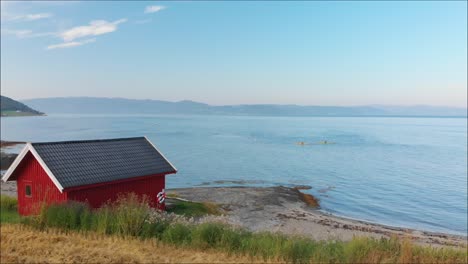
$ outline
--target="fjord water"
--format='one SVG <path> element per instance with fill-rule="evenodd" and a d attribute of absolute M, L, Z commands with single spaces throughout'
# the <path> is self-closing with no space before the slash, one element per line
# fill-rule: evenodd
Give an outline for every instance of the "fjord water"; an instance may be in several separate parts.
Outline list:
<path fill-rule="evenodd" d="M 127 137 L 146 135 L 179 170 L 178 174 L 167 177 L 167 188 L 202 186 L 238 185 L 261 186 L 283 185 L 287 186 L 308 185 L 314 187 L 308 191 L 321 199 L 322 210 L 338 215 L 396 226 L 467 235 L 467 118 L 333 117 L 246 117 L 224 116 L 139 116 L 107 115 L 51 115 L 40 117 L 1 118 L 1 140 L 30 141 L 51 141 Z M 325 140 L 331 144 L 319 144 Z M 302 146 L 296 142 L 306 142 Z"/>

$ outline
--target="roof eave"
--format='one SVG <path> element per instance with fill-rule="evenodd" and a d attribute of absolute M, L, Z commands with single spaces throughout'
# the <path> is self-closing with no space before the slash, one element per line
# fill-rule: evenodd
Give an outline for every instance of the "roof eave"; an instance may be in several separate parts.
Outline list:
<path fill-rule="evenodd" d="M 159 149 L 145 136 L 144 135 L 145 140 L 162 156 L 174 170 L 175 172 L 173 173 L 176 173 L 178 171 L 176 167 L 167 159 L 161 151 L 159 151 Z"/>
<path fill-rule="evenodd" d="M 85 189 L 93 188 L 101 186 L 109 185 L 127 182 L 136 181 L 145 179 L 153 177 L 161 177 L 165 176 L 169 174 L 174 174 L 178 172 L 176 171 L 173 171 L 169 172 L 164 172 L 160 173 L 141 176 L 128 178 L 104 182 L 94 183 L 82 185 L 74 186 L 70 186 L 65 188 L 64 191 L 65 192 L 75 191 Z"/>

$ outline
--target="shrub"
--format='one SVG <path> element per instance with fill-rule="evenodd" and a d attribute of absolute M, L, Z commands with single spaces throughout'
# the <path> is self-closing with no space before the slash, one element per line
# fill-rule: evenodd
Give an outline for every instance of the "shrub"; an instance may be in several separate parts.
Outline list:
<path fill-rule="evenodd" d="M 0 222 L 8 222 L 15 223 L 20 221 L 20 219 L 19 215 L 17 211 L 17 199 L 13 197 L 2 195 L 0 197 Z"/>
<path fill-rule="evenodd" d="M 171 225 L 166 228 L 162 236 L 162 240 L 169 243 L 179 245 L 189 245 L 192 239 L 192 229 L 190 228 L 186 225 L 177 223 L 178 224 Z"/>
<path fill-rule="evenodd" d="M 92 230 L 96 231 L 101 234 L 111 234 L 115 232 L 114 215 L 112 208 L 109 204 L 105 205 L 94 212 L 94 219 L 92 225 Z"/>
<path fill-rule="evenodd" d="M 169 222 L 164 221 L 160 221 L 158 222 L 152 222 L 154 223 L 145 222 L 143 225 L 142 230 L 139 236 L 142 238 L 153 238 L 162 239 L 163 234 L 165 231 L 169 226 Z"/>
<path fill-rule="evenodd" d="M 283 235 L 277 233 L 264 232 L 260 233 L 251 234 L 253 235 L 247 240 L 243 244 L 243 250 L 247 252 L 252 256 L 261 256 L 265 261 L 272 258 L 276 257 L 281 256 L 281 253 L 283 245 L 286 241 L 286 237 Z"/>
<path fill-rule="evenodd" d="M 339 241 L 326 241 L 328 242 L 323 242 L 319 244 L 318 243 L 317 249 L 314 253 L 313 257 L 314 257 L 315 261 L 319 262 L 328 263 L 341 263 L 346 262 L 344 259 L 344 244 L 346 243 Z"/>
<path fill-rule="evenodd" d="M 308 263 L 317 247 L 317 245 L 313 240 L 297 237 L 299 238 L 294 238 L 288 239 L 284 246 L 282 256 L 288 261 L 294 263 Z"/>
<path fill-rule="evenodd" d="M 83 210 L 80 215 L 80 219 L 81 229 L 87 231 L 92 230 L 93 223 L 94 219 L 94 215 L 95 216 L 92 211 L 88 209 L 89 210 Z"/>
<path fill-rule="evenodd" d="M 235 229 L 231 227 L 232 228 L 225 229 L 222 237 L 220 243 L 221 247 L 225 249 L 230 253 L 240 252 L 243 253 L 247 252 L 245 245 L 246 245 L 245 241 L 249 241 L 252 237 L 252 233 L 243 229 Z"/>
<path fill-rule="evenodd" d="M 44 208 L 41 212 L 39 216 L 40 220 L 44 225 L 52 227 L 58 227 L 66 229 L 72 229 L 77 230 L 82 229 L 81 221 L 81 217 L 85 212 L 89 212 L 89 208 L 87 204 L 79 202 L 70 201 L 65 203 L 57 204 L 52 204 Z"/>
<path fill-rule="evenodd" d="M 17 205 L 18 203 L 16 198 L 4 195 L 1 195 L 0 198 L 0 206 L 2 211 L 16 211 L 17 209 Z"/>
<path fill-rule="evenodd" d="M 228 228 L 228 227 L 222 224 L 218 223 L 204 223 L 195 227 L 193 231 L 192 238 L 192 244 L 198 247 L 202 248 L 206 248 L 219 246 L 222 239 Z"/>
<path fill-rule="evenodd" d="M 367 257 L 371 249 L 376 249 L 375 244 L 376 246 L 375 240 L 371 239 L 363 238 L 354 238 L 353 240 L 348 243 L 344 249 L 344 254 L 346 259 L 351 262 L 356 263 L 363 263 Z"/>
<path fill-rule="evenodd" d="M 120 234 L 125 236 L 129 235 L 131 236 L 135 236 L 139 235 L 142 230 L 143 226 L 145 222 L 149 217 L 150 207 L 147 201 L 146 196 L 140 199 L 135 193 L 130 193 L 119 197 L 117 201 L 114 204 L 114 208 L 113 208 L 115 220 L 115 225 L 116 231 Z"/>

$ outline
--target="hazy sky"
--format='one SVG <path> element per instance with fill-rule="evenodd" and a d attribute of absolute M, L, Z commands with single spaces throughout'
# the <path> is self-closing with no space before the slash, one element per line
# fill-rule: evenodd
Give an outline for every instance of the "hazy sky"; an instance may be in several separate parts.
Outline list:
<path fill-rule="evenodd" d="M 1 1 L 1 94 L 18 99 L 44 97 L 81 96 L 118 97 L 177 101 L 187 99 L 213 104 L 266 103 L 315 105 L 356 105 L 379 104 L 402 105 L 424 104 L 467 107 L 467 2 L 385 2 L 381 1 L 367 2 L 164 2 L 147 1 L 143 2 L 7 2 Z"/>

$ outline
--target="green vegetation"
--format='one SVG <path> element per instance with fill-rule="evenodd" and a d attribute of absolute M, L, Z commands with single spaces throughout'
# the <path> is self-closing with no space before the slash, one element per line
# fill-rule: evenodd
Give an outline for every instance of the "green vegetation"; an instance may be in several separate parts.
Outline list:
<path fill-rule="evenodd" d="M 9 196 L 4 195 L 0 195 L 0 222 L 3 223 L 7 222 L 12 223 L 18 223 L 20 220 L 19 215 L 17 212 L 17 199 L 14 198 Z"/>
<path fill-rule="evenodd" d="M 334 241 L 317 241 L 307 238 L 298 236 L 294 237 L 281 234 L 268 232 L 256 233 L 224 224 L 213 222 L 197 224 L 169 219 L 166 214 L 152 210 L 144 199 L 140 200 L 134 194 L 119 198 L 115 203 L 106 205 L 99 209 L 92 211 L 86 204 L 74 202 L 53 205 L 43 208 L 39 216 L 23 218 L 21 222 L 41 229 L 56 228 L 69 232 L 69 230 L 86 231 L 130 237 L 138 237 L 144 239 L 157 239 L 164 243 L 174 245 L 181 248 L 204 250 L 208 249 L 227 253 L 234 255 L 250 256 L 268 261 L 284 261 L 294 263 L 316 262 L 325 263 L 464 263 L 468 260 L 466 248 L 462 249 L 424 247 L 414 245 L 407 241 L 401 241 L 396 238 L 387 239 L 361 238 L 355 238 L 348 242 Z M 16 204 L 11 198 L 2 197 L 2 212 L 15 210 Z M 180 203 L 174 208 L 184 206 L 185 213 L 200 209 L 198 204 Z"/>
<path fill-rule="evenodd" d="M 220 213 L 218 206 L 212 203 L 210 203 L 206 202 L 202 203 L 183 201 L 177 201 L 169 207 L 167 208 L 167 212 L 186 216 L 187 217 L 198 217 L 209 214 L 215 215 L 219 215 Z"/>
<path fill-rule="evenodd" d="M 30 112 L 24 112 L 18 111 L 20 112 L 14 111 L 1 111 L 1 116 L 6 116 L 4 117 L 12 116 L 10 117 L 27 116 L 34 116 L 41 115 L 43 114 L 39 114 Z"/>
<path fill-rule="evenodd" d="M 8 97 L 2 96 L 0 98 L 0 108 L 1 116 L 28 116 L 39 115 L 43 115 L 44 113 L 35 110 L 29 107 L 24 104 L 14 100 Z"/>

